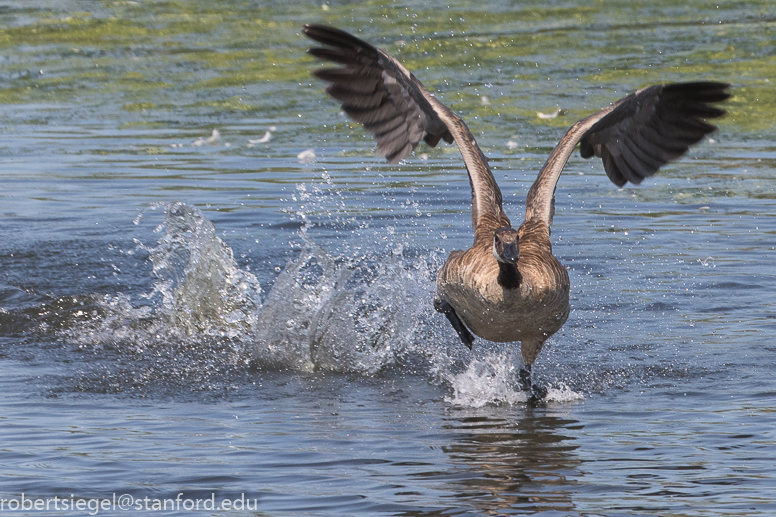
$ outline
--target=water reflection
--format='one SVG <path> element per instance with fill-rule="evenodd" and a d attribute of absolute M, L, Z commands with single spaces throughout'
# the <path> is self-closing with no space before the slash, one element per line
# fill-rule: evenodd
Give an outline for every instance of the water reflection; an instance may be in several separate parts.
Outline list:
<path fill-rule="evenodd" d="M 455 474 L 448 474 L 451 494 L 465 506 L 474 508 L 485 514 L 502 510 L 517 513 L 531 514 L 550 511 L 574 512 L 571 487 L 575 484 L 574 479 L 582 476 L 579 466 L 582 462 L 575 453 L 577 446 L 572 435 L 584 427 L 578 421 L 553 414 L 545 408 L 526 408 L 519 419 L 506 418 L 497 414 L 483 415 L 481 411 L 458 411 L 445 427 L 455 431 L 455 440 L 443 449 L 454 463 L 464 468 Z"/>

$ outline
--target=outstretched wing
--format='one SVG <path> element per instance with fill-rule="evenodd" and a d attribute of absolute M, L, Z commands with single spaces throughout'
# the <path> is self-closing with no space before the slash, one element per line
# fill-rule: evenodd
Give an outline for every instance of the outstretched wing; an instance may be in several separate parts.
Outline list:
<path fill-rule="evenodd" d="M 312 48 L 307 51 L 312 55 L 344 66 L 339 68 L 326 68 L 315 70 L 314 75 L 331 83 L 326 90 L 329 95 L 342 102 L 342 109 L 353 119 L 363 124 L 365 129 L 376 136 L 378 152 L 391 163 L 396 163 L 408 155 L 423 140 L 433 147 L 442 139 L 449 143 L 455 140 L 466 164 L 472 190 L 472 223 L 475 229 L 486 214 L 487 220 L 508 221 L 503 214 L 501 193 L 482 153 L 469 129 L 459 117 L 435 98 L 402 64 L 385 52 L 341 30 L 332 27 L 310 24 L 303 27 L 304 34 L 329 48 Z"/>
<path fill-rule="evenodd" d="M 728 84 L 715 82 L 694 82 L 650 86 L 625 97 L 609 107 L 574 124 L 557 145 L 543 167 L 528 194 L 525 219 L 542 218 L 548 225 L 552 223 L 555 189 L 562 170 L 577 143 L 581 143 L 581 154 L 585 159 L 594 156 L 601 157 L 609 179 L 619 187 L 629 182 L 638 184 L 645 178 L 654 175 L 660 167 L 686 153 L 689 147 L 717 128 L 704 120 L 723 116 L 726 111 L 711 105 L 729 99 Z"/>
<path fill-rule="evenodd" d="M 422 93 L 423 86 L 395 59 L 365 42 L 339 29 L 317 25 L 306 25 L 303 31 L 305 35 L 316 41 L 333 48 L 311 48 L 307 52 L 318 58 L 346 65 L 342 68 L 327 68 L 315 70 L 314 75 L 332 84 L 325 89 L 335 99 L 342 101 L 342 108 L 350 117 L 364 125 L 365 129 L 376 136 L 378 152 L 391 163 L 396 163 L 411 153 L 422 139 L 434 147 L 442 137 L 450 144 L 453 140 L 451 134 Z"/>

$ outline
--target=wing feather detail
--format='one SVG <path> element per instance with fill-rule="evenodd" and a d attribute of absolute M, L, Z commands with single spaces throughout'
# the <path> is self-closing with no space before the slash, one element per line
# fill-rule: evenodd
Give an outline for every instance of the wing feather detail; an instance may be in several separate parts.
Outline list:
<path fill-rule="evenodd" d="M 363 124 L 365 130 L 375 135 L 378 152 L 391 163 L 399 162 L 412 152 L 422 140 L 434 148 L 442 139 L 449 143 L 456 142 L 466 165 L 472 191 L 472 223 L 476 230 L 482 224 L 489 227 L 492 221 L 508 221 L 502 210 L 502 195 L 483 154 L 470 131 L 461 118 L 438 100 L 397 60 L 383 51 L 341 30 L 321 25 L 305 25 L 303 33 L 315 41 L 332 48 L 312 48 L 307 50 L 312 56 L 344 66 L 340 68 L 326 68 L 315 70 L 313 75 L 332 84 L 325 89 L 329 95 L 342 103 L 342 110 L 354 120 Z"/>
<path fill-rule="evenodd" d="M 646 178 L 654 175 L 663 165 L 684 155 L 690 147 L 718 128 L 705 120 L 724 116 L 725 110 L 712 105 L 729 99 L 728 84 L 716 82 L 691 82 L 649 86 L 578 122 L 571 127 L 550 155 L 529 192 L 526 207 L 526 219 L 538 218 L 552 224 L 552 203 L 556 186 L 562 170 L 575 146 L 579 143 L 581 156 L 587 158 L 594 156 L 601 158 L 607 175 L 614 184 L 621 187 L 628 183 L 639 184 Z"/>

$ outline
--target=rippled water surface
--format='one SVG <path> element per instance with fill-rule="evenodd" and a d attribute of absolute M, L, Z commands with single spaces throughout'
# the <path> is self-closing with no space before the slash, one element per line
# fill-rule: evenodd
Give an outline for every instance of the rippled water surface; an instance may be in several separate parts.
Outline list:
<path fill-rule="evenodd" d="M 776 366 L 775 324 L 776 190 L 774 9 L 771 2 L 596 2 L 592 8 L 558 0 L 532 6 L 509 2 L 475 3 L 217 2 L 0 1 L 0 499 L 100 501 L 124 494 L 134 500 L 246 500 L 235 513 L 255 515 L 336 515 L 769 516 L 776 513 Z M 661 81 L 720 80 L 734 84 L 720 130 L 642 186 L 618 189 L 608 181 L 599 162 L 572 157 L 558 187 L 553 244 L 572 281 L 570 320 L 548 343 L 535 366 L 536 380 L 550 387 L 548 399 L 531 406 L 513 382 L 518 359 L 510 346 L 479 341 L 470 353 L 432 306 L 435 274 L 449 252 L 471 244 L 469 185 L 456 147 L 421 148 L 401 165 L 385 165 L 360 127 L 348 122 L 308 72 L 315 66 L 299 29 L 309 21 L 345 27 L 394 54 L 467 121 L 490 160 L 513 222 L 522 219 L 524 196 L 544 159 L 570 123 L 639 87 Z M 40 515 L 19 507 L 1 512 Z M 166 513 L 191 514 L 181 505 Z"/>

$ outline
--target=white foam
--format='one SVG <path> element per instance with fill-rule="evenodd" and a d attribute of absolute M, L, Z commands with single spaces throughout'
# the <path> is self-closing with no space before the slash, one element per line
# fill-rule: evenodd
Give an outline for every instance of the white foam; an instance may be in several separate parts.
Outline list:
<path fill-rule="evenodd" d="M 572 390 L 562 383 L 557 387 L 550 385 L 547 390 L 547 393 L 544 399 L 546 401 L 565 403 L 584 400 L 585 398 L 583 394 Z"/>
<path fill-rule="evenodd" d="M 522 403 L 528 401 L 528 395 L 517 388 L 517 368 L 519 363 L 514 353 L 506 352 L 487 354 L 480 358 L 474 357 L 463 372 L 457 374 L 440 372 L 441 376 L 448 381 L 453 390 L 453 396 L 444 399 L 449 403 L 459 406 L 472 407 L 482 407 L 486 405 L 511 404 Z"/>
<path fill-rule="evenodd" d="M 437 358 L 437 375 L 450 385 L 453 391 L 453 396 L 444 398 L 446 402 L 457 406 L 479 408 L 487 405 L 520 404 L 527 402 L 532 395 L 519 389 L 518 373 L 520 365 L 520 360 L 515 350 L 488 352 L 481 356 L 472 358 L 462 373 L 451 373 L 450 362 L 442 358 Z M 563 383 L 558 386 L 549 385 L 544 401 L 563 403 L 584 400 L 583 395 L 570 389 Z"/>

